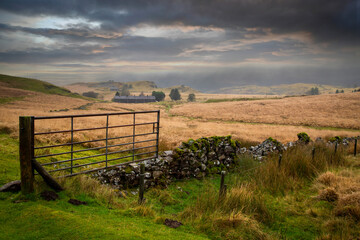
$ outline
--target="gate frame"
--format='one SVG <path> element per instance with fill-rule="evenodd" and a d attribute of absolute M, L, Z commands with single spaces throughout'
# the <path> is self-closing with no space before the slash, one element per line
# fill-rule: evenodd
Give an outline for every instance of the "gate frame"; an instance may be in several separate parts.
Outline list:
<path fill-rule="evenodd" d="M 71 151 L 58 154 L 53 154 L 43 155 L 39 157 L 46 157 L 67 154 L 71 154 L 71 159 L 50 163 L 55 164 L 59 162 L 71 162 L 71 167 L 67 167 L 64 169 L 57 169 L 57 171 L 71 169 L 71 173 L 62 177 L 68 177 L 114 167 L 122 165 L 127 165 L 136 162 L 142 162 L 150 159 L 154 159 L 158 158 L 159 146 L 160 110 L 156 110 L 152 111 L 125 112 L 115 113 L 92 114 L 74 115 L 52 116 L 39 117 L 29 116 L 19 116 L 19 149 L 20 159 L 21 185 L 22 193 L 26 194 L 34 192 L 34 163 L 39 156 L 34 156 L 35 149 L 39 149 L 66 146 L 71 146 Z M 85 158 L 105 156 L 105 160 L 84 165 L 91 165 L 99 163 L 105 163 L 105 167 L 97 168 L 81 172 L 73 173 L 72 169 L 80 166 L 73 166 L 73 161 L 78 159 L 73 159 L 73 153 L 78 151 L 74 151 L 73 146 L 76 144 L 83 143 L 96 142 L 98 141 L 105 141 L 105 147 L 98 147 L 95 149 L 107 149 L 104 154 L 89 156 Z M 113 146 L 132 145 L 132 149 L 116 152 L 114 153 L 129 152 L 133 153 L 125 158 L 132 157 L 132 161 L 112 165 L 108 166 L 108 162 L 112 160 L 118 160 L 126 157 L 115 158 L 108 160 L 108 147 L 109 149 L 108 140 L 110 139 L 132 138 L 132 142 L 124 144 L 113 145 Z M 71 118 L 71 129 L 67 130 L 35 133 L 35 120 L 46 119 L 59 119 L 62 118 Z M 71 143 L 45 146 L 35 148 L 34 141 L 36 135 L 51 134 L 55 134 L 58 133 L 71 133 Z M 98 116 L 106 116 L 106 126 L 104 127 L 89 128 L 83 129 L 74 129 L 74 125 L 73 122 L 74 118 L 91 117 L 96 117 Z M 98 139 L 80 142 L 74 142 L 73 133 L 76 132 L 94 130 L 98 130 L 102 129 L 106 130 L 106 135 L 105 139 Z M 109 126 L 109 116 L 120 115 L 130 115 L 133 114 L 133 123 L 131 124 L 113 126 Z M 123 136 L 112 138 L 108 137 L 108 128 L 130 127 L 133 126 L 133 131 L 132 135 Z M 157 122 L 136 123 L 136 114 L 145 114 L 148 113 L 157 113 Z M 135 148 L 136 143 L 146 142 L 147 141 L 156 141 L 155 145 L 144 147 L 147 148 L 156 147 L 155 151 L 137 154 L 135 154 L 135 150 L 142 149 L 144 148 Z M 135 127 L 139 125 L 149 125 L 153 124 L 153 132 L 144 134 L 135 134 Z M 135 137 L 138 136 L 150 135 L 155 133 L 157 138 L 149 140 L 135 142 Z M 155 153 L 153 157 L 148 157 L 143 159 L 135 160 L 135 156 L 149 154 L 151 153 Z M 92 147 L 81 151 L 95 150 Z M 40 166 L 50 165 L 48 162 L 44 164 Z"/>

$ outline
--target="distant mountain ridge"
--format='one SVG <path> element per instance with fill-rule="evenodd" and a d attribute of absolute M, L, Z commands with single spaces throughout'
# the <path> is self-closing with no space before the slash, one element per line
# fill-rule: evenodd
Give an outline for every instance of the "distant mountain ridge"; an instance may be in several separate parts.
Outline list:
<path fill-rule="evenodd" d="M 313 88 L 318 88 L 321 95 L 322 94 L 334 93 L 338 90 L 343 90 L 346 92 L 351 92 L 354 88 L 346 88 L 329 85 L 318 84 L 298 83 L 293 84 L 285 84 L 269 86 L 246 85 L 242 86 L 227 87 L 212 91 L 209 93 L 232 94 L 239 94 L 262 95 L 304 95 Z"/>
<path fill-rule="evenodd" d="M 123 82 L 119 82 L 111 80 L 108 81 L 102 82 L 80 82 L 67 85 L 68 86 L 75 86 L 73 85 L 83 86 L 91 88 L 108 88 L 115 87 L 121 89 L 124 85 L 125 84 L 131 87 L 129 88 L 137 91 L 147 89 L 157 88 L 157 86 L 154 82 L 150 81 L 143 81 Z"/>

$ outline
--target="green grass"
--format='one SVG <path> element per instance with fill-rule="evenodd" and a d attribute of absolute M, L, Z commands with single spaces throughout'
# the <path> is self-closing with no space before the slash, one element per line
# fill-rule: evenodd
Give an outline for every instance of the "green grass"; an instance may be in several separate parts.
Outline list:
<path fill-rule="evenodd" d="M 146 201 L 142 206 L 137 203 L 138 196 L 131 193 L 134 189 L 121 192 L 128 197 L 117 197 L 118 192 L 82 175 L 74 178 L 68 178 L 61 181 L 66 190 L 60 193 L 60 200 L 48 202 L 39 198 L 39 192 L 47 188 L 38 176 L 35 194 L 25 196 L 11 193 L 0 193 L 0 223 L 1 239 L 316 239 L 322 236 L 330 235 L 337 239 L 347 239 L 358 234 L 360 230 L 356 223 L 344 217 L 336 217 L 333 212 L 334 204 L 316 199 L 318 192 L 312 185 L 318 174 L 329 169 L 348 169 L 340 155 L 330 157 L 332 153 L 325 149 L 319 149 L 316 164 L 309 161 L 311 147 L 290 151 L 289 155 L 283 154 L 283 166 L 279 169 L 274 155 L 269 161 L 261 163 L 255 162 L 247 157 L 240 159 L 240 166 L 225 177 L 228 188 L 226 197 L 219 201 L 218 196 L 220 180 L 219 175 L 212 175 L 200 180 L 195 179 L 175 181 L 165 189 L 153 188 L 145 192 Z M 19 179 L 18 141 L 3 132 L 0 136 L 1 153 L 0 158 L 0 184 L 13 180 Z M 176 229 L 169 228 L 163 224 L 165 217 L 183 222 L 184 225 Z M 86 206 L 74 206 L 68 203 L 69 197 L 88 202 Z M 13 203 L 13 201 L 28 198 L 27 202 Z M 59 147 L 54 153 L 67 150 Z M 360 160 L 359 158 L 353 158 L 354 164 Z M 93 154 L 96 152 L 90 151 L 81 154 Z"/>
<path fill-rule="evenodd" d="M 18 159 L 19 159 L 18 141 L 10 137 L 9 136 L 8 134 L 0 133 L 0 185 L 2 185 L 10 181 L 16 180 L 20 179 L 20 164 Z"/>
<path fill-rule="evenodd" d="M 32 91 L 39 92 L 47 94 L 55 94 L 65 96 L 88 99 L 76 94 L 72 93 L 68 90 L 43 81 L 27 78 L 17 77 L 6 75 L 4 75 L 0 74 L 0 81 L 9 85 L 9 87 Z"/>

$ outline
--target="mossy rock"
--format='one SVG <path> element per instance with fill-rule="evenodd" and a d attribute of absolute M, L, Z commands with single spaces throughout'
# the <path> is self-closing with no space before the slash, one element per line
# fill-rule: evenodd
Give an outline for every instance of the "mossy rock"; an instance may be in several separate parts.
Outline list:
<path fill-rule="evenodd" d="M 305 143 L 309 143 L 311 139 L 310 138 L 308 134 L 304 132 L 299 133 L 297 134 L 298 140 Z"/>
<path fill-rule="evenodd" d="M 332 137 L 328 140 L 331 142 L 341 142 L 342 140 L 343 139 L 339 136 L 334 136 L 336 137 Z"/>

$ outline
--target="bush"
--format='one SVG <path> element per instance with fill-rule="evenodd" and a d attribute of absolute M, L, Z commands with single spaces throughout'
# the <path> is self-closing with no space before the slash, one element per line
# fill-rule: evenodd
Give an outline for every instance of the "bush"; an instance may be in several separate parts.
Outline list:
<path fill-rule="evenodd" d="M 165 93 L 161 91 L 153 91 L 152 94 L 152 96 L 154 96 L 156 100 L 156 101 L 160 102 L 158 101 L 163 101 L 165 98 Z"/>
<path fill-rule="evenodd" d="M 310 138 L 307 133 L 303 132 L 299 133 L 297 135 L 299 141 L 306 143 L 306 144 L 310 142 Z"/>
<path fill-rule="evenodd" d="M 94 91 L 90 91 L 88 92 L 84 92 L 82 95 L 86 97 L 95 98 L 97 98 L 99 94 L 100 93 L 92 92 Z"/>
<path fill-rule="evenodd" d="M 178 89 L 176 88 L 174 89 L 172 89 L 169 95 L 171 99 L 175 101 L 180 100 L 181 100 L 181 96 Z"/>
<path fill-rule="evenodd" d="M 195 94 L 193 93 L 192 93 L 188 95 L 188 101 L 191 102 L 195 102 L 196 100 Z"/>

